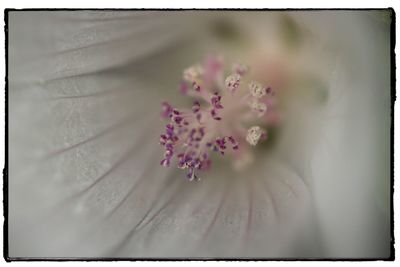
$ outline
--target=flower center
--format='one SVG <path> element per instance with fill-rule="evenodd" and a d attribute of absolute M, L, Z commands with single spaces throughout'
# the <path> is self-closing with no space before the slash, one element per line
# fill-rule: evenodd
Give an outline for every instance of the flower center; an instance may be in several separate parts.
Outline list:
<path fill-rule="evenodd" d="M 195 172 L 208 170 L 211 166 L 210 152 L 216 152 L 222 155 L 229 153 L 238 153 L 239 148 L 246 146 L 255 146 L 259 141 L 267 139 L 267 132 L 258 125 L 266 125 L 267 112 L 273 104 L 274 93 L 270 87 L 264 86 L 256 81 L 247 80 L 249 68 L 242 64 L 236 63 L 232 65 L 232 69 L 228 76 L 224 78 L 224 64 L 220 58 L 210 57 L 203 64 L 190 67 L 184 71 L 180 91 L 189 97 L 193 98 L 193 104 L 191 108 L 174 108 L 167 102 L 162 102 L 163 110 L 162 117 L 169 120 L 164 132 L 160 137 L 160 143 L 165 149 L 164 157 L 160 163 L 166 167 L 170 167 L 172 160 L 176 159 L 178 168 L 187 169 L 187 176 L 189 180 L 199 180 Z"/>

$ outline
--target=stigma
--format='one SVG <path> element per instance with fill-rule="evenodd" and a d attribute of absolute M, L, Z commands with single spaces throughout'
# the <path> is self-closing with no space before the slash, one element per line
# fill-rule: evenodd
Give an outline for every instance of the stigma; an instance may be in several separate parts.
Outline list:
<path fill-rule="evenodd" d="M 163 132 L 160 136 L 159 144 L 164 147 L 164 156 L 160 162 L 163 167 L 175 166 L 186 171 L 186 177 L 191 181 L 200 179 L 198 172 L 210 170 L 212 163 L 213 153 L 222 156 L 230 155 L 236 158 L 240 158 L 241 151 L 251 149 L 260 142 L 267 139 L 267 130 L 265 129 L 268 113 L 270 109 L 269 104 L 273 103 L 274 93 L 271 88 L 248 78 L 250 70 L 249 66 L 239 63 L 233 63 L 230 68 L 225 68 L 223 60 L 217 57 L 209 57 L 201 64 L 197 64 L 184 70 L 180 87 L 180 92 L 191 99 L 192 105 L 185 108 L 176 108 L 166 101 L 162 103 L 162 117 L 168 121 Z"/>

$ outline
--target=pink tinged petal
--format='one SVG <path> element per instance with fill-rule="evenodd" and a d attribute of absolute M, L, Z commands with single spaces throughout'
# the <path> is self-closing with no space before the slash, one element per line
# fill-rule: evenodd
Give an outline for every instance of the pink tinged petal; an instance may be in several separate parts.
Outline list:
<path fill-rule="evenodd" d="M 222 73 L 223 68 L 223 64 L 222 59 L 219 58 L 215 56 L 210 56 L 206 58 L 205 63 L 205 72 L 204 79 L 206 84 L 210 85 L 218 83 L 218 79 Z"/>
<path fill-rule="evenodd" d="M 181 82 L 179 89 L 180 93 L 184 94 L 185 96 L 188 92 L 189 88 L 186 82 Z"/>

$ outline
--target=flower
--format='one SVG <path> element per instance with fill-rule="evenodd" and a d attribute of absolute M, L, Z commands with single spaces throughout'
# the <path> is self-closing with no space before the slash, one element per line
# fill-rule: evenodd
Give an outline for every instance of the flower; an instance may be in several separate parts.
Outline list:
<path fill-rule="evenodd" d="M 10 11 L 9 16 L 9 163 L 9 244 L 11 257 L 252 257 L 283 258 L 306 257 L 384 257 L 388 254 L 389 238 L 386 195 L 374 194 L 378 175 L 387 183 L 389 171 L 384 168 L 389 149 L 388 133 L 390 96 L 388 86 L 389 52 L 387 47 L 388 27 L 384 20 L 376 20 L 376 12 L 303 12 L 297 13 L 227 12 L 222 15 L 210 12 L 101 11 L 91 12 L 32 12 Z M 209 122 L 219 123 L 225 121 L 222 112 L 233 101 L 224 101 L 224 96 L 240 94 L 242 77 L 248 75 L 252 100 L 245 104 L 252 111 L 250 122 L 269 119 L 262 124 L 250 124 L 239 137 L 248 140 L 249 145 L 232 135 L 213 135 L 213 143 L 221 153 L 230 141 L 232 150 L 238 142 L 239 160 L 229 164 L 219 159 L 198 183 L 182 179 L 181 171 L 160 166 L 159 132 L 170 131 L 160 141 L 174 140 L 175 129 L 162 127 L 158 117 L 161 100 L 172 99 L 181 107 L 186 105 L 188 114 L 207 113 Z M 197 102 L 188 103 L 185 94 L 201 92 L 203 83 L 211 83 L 219 79 L 220 62 L 216 60 L 187 69 L 183 75 L 186 82 L 179 85 L 182 70 L 205 54 L 216 52 L 249 64 L 234 64 L 219 86 L 226 90 Z M 260 101 L 268 92 L 264 85 L 275 89 L 279 114 L 265 118 L 272 110 L 269 104 Z M 185 123 L 171 104 L 165 103 L 163 114 L 175 124 Z M 275 124 L 277 129 L 268 133 L 268 140 L 260 142 L 262 126 Z M 175 148 L 166 153 L 163 165 L 167 165 Z"/>

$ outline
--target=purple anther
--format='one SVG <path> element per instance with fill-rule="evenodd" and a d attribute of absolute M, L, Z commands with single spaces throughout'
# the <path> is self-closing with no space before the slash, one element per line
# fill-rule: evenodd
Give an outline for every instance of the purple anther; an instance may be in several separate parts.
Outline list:
<path fill-rule="evenodd" d="M 160 135 L 160 140 L 159 141 L 161 145 L 165 145 L 167 141 L 167 136 L 165 134 L 161 134 L 163 135 Z"/>
<path fill-rule="evenodd" d="M 169 124 L 166 125 L 166 131 L 167 137 L 171 138 L 172 137 L 174 136 L 174 127 L 173 125 L 169 123 Z"/>
<path fill-rule="evenodd" d="M 165 167 L 169 167 L 170 165 L 170 161 L 167 159 L 163 159 L 162 161 L 161 159 L 160 165 L 164 166 Z"/>
<path fill-rule="evenodd" d="M 204 127 L 200 127 L 202 128 L 199 128 L 199 132 L 202 138 L 205 134 L 205 130 Z"/>
<path fill-rule="evenodd" d="M 165 154 L 163 155 L 167 158 L 170 159 L 173 155 L 173 151 L 171 150 L 166 150 Z"/>
<path fill-rule="evenodd" d="M 234 138 L 233 136 L 229 136 L 228 139 L 232 145 L 232 149 L 236 150 L 240 147 L 238 147 L 238 143 Z"/>
<path fill-rule="evenodd" d="M 199 86 L 196 82 L 195 83 L 194 81 L 192 85 L 194 90 L 198 92 L 201 90 L 200 84 Z"/>
<path fill-rule="evenodd" d="M 221 96 L 216 92 L 212 98 L 211 97 L 211 102 L 212 106 L 216 109 L 222 109 L 223 107 L 221 103 Z"/>
<path fill-rule="evenodd" d="M 164 118 L 169 118 L 173 110 L 172 106 L 167 102 L 162 102 L 162 106 L 163 110 L 161 115 L 163 119 Z"/>
<path fill-rule="evenodd" d="M 196 113 L 200 110 L 200 103 L 197 101 L 195 101 L 193 107 L 192 105 L 192 110 L 195 114 Z"/>
<path fill-rule="evenodd" d="M 210 112 L 213 119 L 218 121 L 221 120 L 221 117 L 218 117 L 215 109 L 212 109 Z"/>
<path fill-rule="evenodd" d="M 181 116 L 178 116 L 174 117 L 174 122 L 178 124 L 180 124 L 182 122 L 183 118 Z"/>

